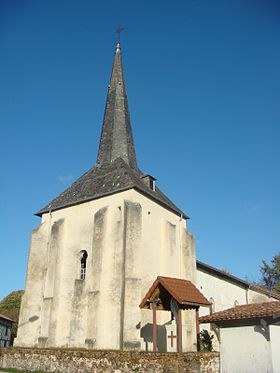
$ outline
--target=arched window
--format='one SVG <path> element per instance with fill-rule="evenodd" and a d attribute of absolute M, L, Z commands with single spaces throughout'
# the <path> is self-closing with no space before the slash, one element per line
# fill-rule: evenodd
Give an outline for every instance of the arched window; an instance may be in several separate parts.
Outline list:
<path fill-rule="evenodd" d="M 80 279 L 83 280 L 85 279 L 86 275 L 87 260 L 88 256 L 87 251 L 83 250 L 82 250 L 80 254 Z"/>

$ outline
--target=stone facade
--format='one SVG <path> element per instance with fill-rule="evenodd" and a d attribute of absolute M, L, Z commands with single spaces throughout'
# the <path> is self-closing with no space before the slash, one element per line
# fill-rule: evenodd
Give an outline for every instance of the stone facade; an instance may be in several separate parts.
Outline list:
<path fill-rule="evenodd" d="M 219 373 L 219 353 L 188 353 L 180 354 L 136 352 L 114 351 L 85 351 L 69 350 L 20 349 L 16 348 L 14 349 L 4 349 L 0 350 L 0 367 L 5 368 L 15 368 L 20 370 L 41 371 L 51 372 L 70 373 L 130 373 L 134 372 L 141 373 Z"/>
<path fill-rule="evenodd" d="M 152 350 L 152 312 L 148 310 L 140 310 L 139 305 L 147 290 L 158 275 L 189 279 L 195 283 L 196 279 L 194 242 L 192 236 L 186 227 L 186 221 L 135 190 L 131 189 L 92 201 L 44 214 L 41 225 L 33 231 L 31 243 L 25 293 L 22 300 L 18 334 L 14 345 L 24 347 L 68 347 L 106 349 L 133 349 Z M 184 348 L 189 351 L 196 351 L 195 318 L 194 312 L 183 311 L 183 323 L 187 332 L 187 342 Z M 160 337 L 166 323 L 170 322 L 171 317 L 170 312 L 158 312 L 158 325 L 159 337 L 158 350 L 166 351 L 166 335 Z M 87 252 L 87 262 L 85 279 L 80 279 L 80 264 L 81 252 Z"/>

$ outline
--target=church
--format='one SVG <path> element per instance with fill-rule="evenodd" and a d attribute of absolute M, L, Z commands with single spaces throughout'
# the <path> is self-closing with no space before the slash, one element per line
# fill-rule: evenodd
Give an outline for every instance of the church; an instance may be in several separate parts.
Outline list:
<path fill-rule="evenodd" d="M 56 198 L 36 214 L 41 218 L 41 224 L 32 232 L 26 280 L 26 290 L 22 300 L 18 333 L 14 346 L 25 347 L 42 347 L 143 350 L 150 351 L 197 351 L 198 317 L 213 312 L 240 304 L 278 299 L 274 295 L 233 276 L 196 260 L 194 238 L 187 226 L 188 216 L 179 208 L 156 186 L 156 178 L 138 168 L 129 113 L 122 63 L 120 43 L 117 42 L 110 84 L 108 90 L 98 154 L 96 164 Z M 177 333 L 177 343 L 172 342 Z"/>

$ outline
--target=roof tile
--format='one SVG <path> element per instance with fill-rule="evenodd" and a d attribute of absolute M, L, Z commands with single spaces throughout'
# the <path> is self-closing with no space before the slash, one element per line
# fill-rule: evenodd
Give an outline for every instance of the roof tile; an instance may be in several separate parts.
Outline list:
<path fill-rule="evenodd" d="M 271 317 L 275 315 L 280 315 L 280 301 L 274 301 L 270 302 L 266 302 L 254 304 L 239 305 L 232 308 L 217 312 L 216 312 L 211 315 L 204 316 L 200 317 L 200 322 L 203 323 L 216 322 L 232 320 L 249 319 L 256 318 Z"/>
<path fill-rule="evenodd" d="M 210 304 L 206 298 L 203 295 L 195 286 L 191 281 L 183 279 L 172 278 L 168 277 L 158 276 L 150 288 L 140 304 L 140 308 L 147 308 L 148 304 L 148 301 L 151 297 L 155 290 L 160 285 L 180 304 L 190 305 L 195 306 L 201 306 L 199 305 L 209 306 Z"/>

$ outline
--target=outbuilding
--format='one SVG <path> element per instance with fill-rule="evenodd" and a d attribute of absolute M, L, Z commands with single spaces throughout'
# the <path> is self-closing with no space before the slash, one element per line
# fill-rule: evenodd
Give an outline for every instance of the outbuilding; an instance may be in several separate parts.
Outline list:
<path fill-rule="evenodd" d="M 12 326 L 13 320 L 1 314 L 0 315 L 0 347 L 7 347 L 11 345 L 12 330 Z"/>
<path fill-rule="evenodd" d="M 280 301 L 266 302 L 262 303 L 241 305 L 215 313 L 211 315 L 200 317 L 200 323 L 210 323 L 219 330 L 220 354 L 220 360 L 221 373 L 252 373 L 280 373 Z"/>

